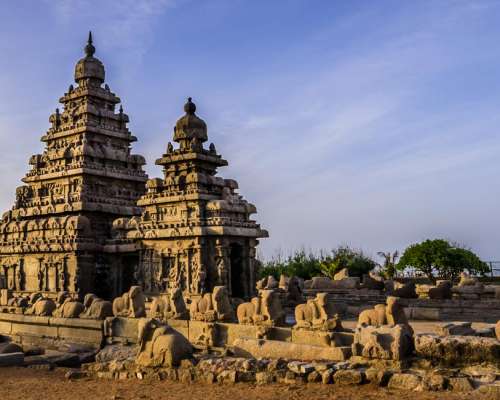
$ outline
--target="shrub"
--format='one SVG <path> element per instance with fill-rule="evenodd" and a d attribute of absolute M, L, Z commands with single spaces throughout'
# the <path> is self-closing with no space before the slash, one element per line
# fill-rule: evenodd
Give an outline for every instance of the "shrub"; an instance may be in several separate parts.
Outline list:
<path fill-rule="evenodd" d="M 308 280 L 315 276 L 325 275 L 332 278 L 334 274 L 347 267 L 351 276 L 361 276 L 374 268 L 376 263 L 360 251 L 354 250 L 346 246 L 341 246 L 332 251 L 330 255 L 325 256 L 323 252 L 318 256 L 310 252 L 307 253 L 303 250 L 297 251 L 283 260 L 279 257 L 275 258 L 268 262 L 265 262 L 259 272 L 259 279 L 272 275 L 278 280 L 281 274 L 288 276 L 296 276 Z"/>

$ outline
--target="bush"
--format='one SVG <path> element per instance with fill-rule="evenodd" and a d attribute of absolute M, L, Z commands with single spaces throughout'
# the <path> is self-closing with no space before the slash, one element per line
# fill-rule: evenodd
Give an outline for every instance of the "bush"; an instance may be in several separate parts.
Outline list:
<path fill-rule="evenodd" d="M 263 266 L 259 272 L 259 279 L 272 275 L 277 279 L 283 274 L 287 276 L 296 276 L 307 280 L 314 276 L 321 275 L 320 263 L 320 259 L 311 253 L 307 254 L 303 249 L 295 252 L 293 255 L 289 256 L 283 261 L 279 257 L 263 264 Z"/>
<path fill-rule="evenodd" d="M 259 279 L 272 275 L 278 280 L 281 274 L 288 276 L 296 276 L 306 280 L 316 276 L 325 275 L 332 278 L 334 274 L 344 268 L 348 268 L 350 276 L 360 276 L 367 273 L 375 267 L 376 263 L 360 251 L 353 250 L 346 246 L 341 246 L 331 252 L 331 255 L 325 256 L 321 252 L 319 256 L 312 253 L 307 253 L 303 250 L 297 251 L 283 260 L 279 257 L 264 263 L 259 272 Z"/>

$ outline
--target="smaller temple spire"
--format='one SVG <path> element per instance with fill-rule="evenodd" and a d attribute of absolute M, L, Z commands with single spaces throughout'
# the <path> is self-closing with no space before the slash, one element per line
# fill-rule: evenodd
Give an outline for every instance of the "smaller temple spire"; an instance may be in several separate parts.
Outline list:
<path fill-rule="evenodd" d="M 95 48 L 93 45 L 92 31 L 89 31 L 88 41 L 86 46 L 85 47 L 85 53 L 87 57 L 92 57 L 94 54 L 96 49 Z"/>

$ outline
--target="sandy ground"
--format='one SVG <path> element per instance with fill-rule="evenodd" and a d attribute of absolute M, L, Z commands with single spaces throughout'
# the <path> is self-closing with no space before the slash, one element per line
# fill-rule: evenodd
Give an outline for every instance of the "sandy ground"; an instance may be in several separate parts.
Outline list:
<path fill-rule="evenodd" d="M 0 368 L 0 399 L 5 400 L 15 399 L 20 400 L 53 400 L 57 399 L 84 400 L 160 399 L 173 400 L 211 400 L 215 399 L 234 400 L 242 399 L 249 400 L 267 400 L 271 399 L 290 400 L 314 400 L 318 399 L 353 400 L 376 400 L 387 399 L 410 400 L 445 400 L 468 399 L 480 400 L 485 398 L 477 394 L 472 395 L 447 392 L 434 393 L 423 392 L 392 391 L 367 385 L 355 387 L 341 387 L 334 385 L 311 384 L 294 386 L 273 384 L 274 385 L 258 386 L 242 383 L 231 385 L 186 384 L 166 381 L 130 380 L 116 381 L 88 378 L 70 381 L 64 377 L 65 369 L 58 369 L 51 371 L 34 370 L 27 368 Z"/>

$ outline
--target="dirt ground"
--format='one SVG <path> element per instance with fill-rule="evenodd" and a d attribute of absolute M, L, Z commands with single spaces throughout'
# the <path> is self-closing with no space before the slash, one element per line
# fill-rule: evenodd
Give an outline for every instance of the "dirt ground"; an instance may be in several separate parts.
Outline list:
<path fill-rule="evenodd" d="M 365 385 L 357 387 L 340 387 L 336 385 L 328 385 L 314 384 L 295 386 L 272 384 L 274 385 L 258 386 L 240 383 L 233 385 L 186 384 L 166 381 L 130 380 L 116 381 L 88 378 L 70 381 L 64 377 L 65 370 L 43 371 L 26 368 L 0 368 L 0 399 L 45 400 L 65 399 L 76 400 L 123 400 L 129 399 L 202 400 L 212 400 L 216 399 L 233 400 L 243 399 L 248 400 L 268 400 L 272 399 L 289 400 L 314 400 L 318 399 L 353 400 L 376 400 L 387 399 L 410 400 L 447 400 L 468 399 L 481 400 L 485 398 L 477 394 L 462 394 L 447 392 L 438 393 L 395 391 Z"/>

